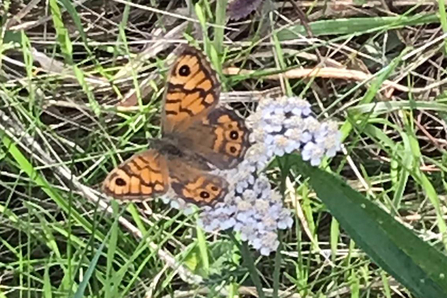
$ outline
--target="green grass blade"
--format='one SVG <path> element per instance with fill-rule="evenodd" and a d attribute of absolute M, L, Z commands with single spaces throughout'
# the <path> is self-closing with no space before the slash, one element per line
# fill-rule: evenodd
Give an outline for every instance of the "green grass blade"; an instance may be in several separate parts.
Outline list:
<path fill-rule="evenodd" d="M 74 298 L 80 298 L 84 297 L 84 293 L 87 286 L 90 278 L 94 272 L 96 265 L 98 262 L 99 258 L 101 255 L 107 241 L 109 235 L 107 235 L 105 241 L 103 241 L 97 249 L 95 254 L 93 258 L 90 263 L 88 268 L 84 275 L 83 279 L 80 283 L 78 288 L 74 296 Z"/>
<path fill-rule="evenodd" d="M 337 35 L 353 34 L 358 35 L 389 29 L 388 30 L 400 28 L 407 26 L 411 26 L 438 23 L 439 19 L 437 15 L 433 14 L 428 14 L 426 15 L 401 16 L 383 17 L 357 18 L 326 20 L 317 21 L 309 23 L 310 28 L 314 36 Z M 295 25 L 284 29 L 280 29 L 277 35 L 280 41 L 295 39 L 299 36 L 307 35 L 306 29 L 301 25 Z"/>
<path fill-rule="evenodd" d="M 222 53 L 223 48 L 224 32 L 224 27 L 226 20 L 226 18 L 227 0 L 218 0 L 216 3 L 216 25 L 220 25 L 214 28 L 214 46 L 216 50 L 218 53 Z"/>

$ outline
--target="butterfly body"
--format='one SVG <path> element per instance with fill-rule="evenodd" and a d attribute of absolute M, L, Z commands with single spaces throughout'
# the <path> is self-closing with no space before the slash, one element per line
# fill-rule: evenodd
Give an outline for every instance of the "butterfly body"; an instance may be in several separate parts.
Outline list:
<path fill-rule="evenodd" d="M 220 91 L 220 85 L 216 73 L 202 53 L 194 48 L 188 46 L 183 48 L 172 68 L 169 76 L 164 98 L 162 114 L 162 138 L 150 140 L 151 149 L 135 155 L 110 172 L 103 184 L 103 191 L 107 194 L 118 199 L 138 201 L 166 193 L 171 188 L 177 196 L 188 202 L 192 202 L 198 205 L 213 204 L 222 199 L 228 192 L 228 182 L 223 178 L 209 172 L 213 169 L 229 169 L 234 167 L 242 161 L 249 144 L 248 138 L 249 132 L 243 119 L 232 110 L 218 106 Z"/>
<path fill-rule="evenodd" d="M 167 135 L 160 139 L 154 139 L 150 140 L 151 148 L 155 149 L 158 153 L 164 156 L 167 160 L 171 160 L 180 159 L 185 163 L 192 166 L 210 172 L 211 168 L 208 164 L 209 161 L 202 156 L 199 153 L 189 150 L 191 142 L 190 140 L 184 140 L 182 141 L 174 135 L 176 134 Z"/>

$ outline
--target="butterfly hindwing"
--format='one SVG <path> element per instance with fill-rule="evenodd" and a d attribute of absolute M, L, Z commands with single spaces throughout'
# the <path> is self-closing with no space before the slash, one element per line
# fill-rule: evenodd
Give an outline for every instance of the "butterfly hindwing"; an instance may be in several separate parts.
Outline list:
<path fill-rule="evenodd" d="M 197 168 L 187 163 L 183 160 L 178 158 L 171 158 L 168 162 L 168 166 L 170 173 L 170 179 L 171 187 L 178 196 L 186 201 L 199 205 L 211 205 L 223 199 L 228 192 L 228 184 L 226 180 L 216 175 L 213 175 Z"/>
<path fill-rule="evenodd" d="M 196 122 L 179 136 L 183 143 L 188 144 L 187 147 L 196 153 L 202 156 L 212 164 L 220 169 L 226 169 L 233 168 L 242 161 L 246 152 L 250 145 L 249 140 L 249 131 L 245 124 L 244 120 L 234 111 L 224 107 L 219 107 L 212 111 L 199 122 Z"/>

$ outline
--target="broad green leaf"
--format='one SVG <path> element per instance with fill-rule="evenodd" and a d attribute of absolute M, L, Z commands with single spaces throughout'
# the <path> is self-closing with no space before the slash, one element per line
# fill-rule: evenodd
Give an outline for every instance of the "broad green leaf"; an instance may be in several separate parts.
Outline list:
<path fill-rule="evenodd" d="M 418 297 L 429 298 L 447 297 L 447 282 L 446 278 L 447 258 L 433 247 L 420 239 L 412 232 L 383 210 L 339 179 L 324 171 L 310 166 L 295 156 L 296 166 L 305 176 L 309 177 L 309 181 L 319 197 L 326 205 L 332 214 L 360 248 L 364 250 L 371 258 L 375 262 L 411 291 Z"/>

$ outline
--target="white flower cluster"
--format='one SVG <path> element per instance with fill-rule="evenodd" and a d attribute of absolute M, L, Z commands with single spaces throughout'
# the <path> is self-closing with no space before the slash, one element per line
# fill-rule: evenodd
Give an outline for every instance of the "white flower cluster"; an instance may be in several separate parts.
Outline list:
<path fill-rule="evenodd" d="M 200 213 L 199 223 L 207 232 L 232 229 L 240 233 L 241 241 L 246 241 L 264 255 L 268 255 L 278 247 L 277 230 L 290 228 L 293 223 L 290 210 L 284 207 L 279 193 L 272 189 L 267 177 L 262 173 L 258 175 L 254 172 L 246 171 L 254 168 L 246 161 L 241 164 L 237 167 L 239 174 L 232 171 L 231 175 L 226 175 L 227 179 L 232 179 L 236 183 L 232 184 L 234 188 L 230 192 L 226 197 L 224 201 L 213 207 L 204 207 L 204 210 Z"/>
<path fill-rule="evenodd" d="M 261 102 L 256 113 L 252 114 L 247 120 L 247 123 L 253 131 L 253 140 L 258 149 L 257 156 L 261 152 L 265 153 L 264 157 L 257 162 L 258 168 L 262 169 L 269 160 L 274 156 L 279 156 L 299 150 L 304 161 L 310 161 L 311 165 L 316 166 L 320 164 L 323 157 L 333 157 L 341 147 L 341 136 L 336 123 L 332 121 L 324 122 L 320 122 L 313 116 L 308 102 L 295 97 L 283 97 L 280 99 L 266 99 Z"/>
<path fill-rule="evenodd" d="M 303 159 L 314 165 L 319 165 L 324 156 L 330 157 L 334 156 L 341 146 L 341 136 L 334 122 L 321 123 L 312 115 L 309 103 L 294 97 L 284 97 L 278 100 L 265 99 L 260 104 L 256 112 L 247 118 L 247 124 L 252 131 L 251 137 L 252 145 L 246 154 L 245 160 L 235 169 L 217 173 L 227 179 L 231 188 L 223 202 L 219 202 L 214 207 L 207 206 L 202 209 L 199 218 L 199 224 L 208 232 L 232 229 L 240 234 L 241 240 L 246 241 L 263 255 L 268 255 L 278 247 L 277 229 L 289 229 L 293 223 L 290 210 L 284 207 L 281 196 L 277 191 L 272 189 L 267 177 L 261 172 L 274 156 L 279 156 L 296 151 L 300 151 Z M 188 213 L 194 210 L 190 205 L 176 199 L 169 201 L 172 207 L 181 209 Z"/>

